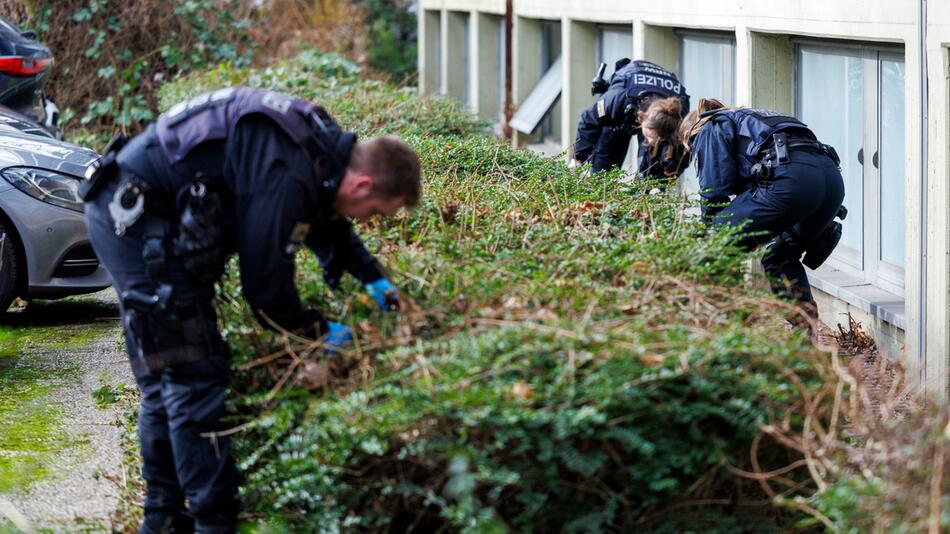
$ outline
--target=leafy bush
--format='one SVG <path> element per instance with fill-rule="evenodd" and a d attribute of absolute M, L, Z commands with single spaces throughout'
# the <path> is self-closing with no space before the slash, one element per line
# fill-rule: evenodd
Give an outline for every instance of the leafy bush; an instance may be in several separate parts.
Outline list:
<path fill-rule="evenodd" d="M 402 314 L 380 314 L 350 279 L 339 294 L 326 289 L 312 255 L 301 255 L 297 281 L 304 299 L 358 330 L 360 344 L 352 351 L 326 359 L 318 345 L 261 331 L 241 298 L 235 271 L 218 289 L 222 320 L 238 366 L 232 410 L 244 432 L 236 435 L 235 452 L 247 479 L 243 495 L 248 516 L 281 531 L 389 530 L 546 531 L 634 530 L 770 531 L 813 520 L 795 507 L 775 508 L 757 484 L 734 473 L 777 469 L 801 459 L 799 454 L 771 441 L 763 428 L 802 429 L 802 402 L 823 384 L 828 357 L 780 322 L 788 307 L 751 289 L 746 259 L 729 233 L 708 233 L 684 212 L 684 201 L 670 194 L 648 195 L 651 184 L 624 185 L 617 173 L 585 178 L 560 162 L 510 148 L 481 134 L 485 127 L 449 99 L 430 99 L 362 79 L 343 68 L 343 79 L 327 76 L 326 58 L 305 57 L 267 70 L 222 68 L 164 86 L 161 92 L 162 107 L 217 86 L 246 84 L 294 93 L 323 103 L 343 126 L 367 135 L 386 131 L 406 136 L 423 158 L 426 194 L 418 210 L 363 225 L 361 232 L 409 299 Z M 790 502 L 809 483 L 803 468 L 782 471 Z"/>
<path fill-rule="evenodd" d="M 81 124 L 136 131 L 140 123 L 154 118 L 153 92 L 163 81 L 181 72 L 207 68 L 220 62 L 249 65 L 252 54 L 250 27 L 253 12 L 252 3 L 241 0 L 190 0 L 119 2 L 114 0 L 45 0 L 26 4 L 26 9 L 18 9 L 4 1 L 3 14 L 37 30 L 39 40 L 51 47 L 56 63 L 45 89 L 64 110 L 64 122 L 79 113 Z"/>
<path fill-rule="evenodd" d="M 838 412 L 837 425 L 791 441 L 792 446 L 802 451 L 814 466 L 813 475 L 818 491 L 810 500 L 815 507 L 836 530 L 849 533 L 870 532 L 945 532 L 950 530 L 950 481 L 945 468 L 950 462 L 950 408 L 945 399 L 922 396 L 913 380 L 906 380 L 901 365 L 877 353 L 872 339 L 862 332 L 859 324 L 850 318 L 850 329 L 839 328 L 839 343 L 849 360 L 836 363 L 840 380 L 827 383 L 822 394 L 831 400 L 824 409 Z"/>
<path fill-rule="evenodd" d="M 449 135 L 466 136 L 486 131 L 488 125 L 465 112 L 457 101 L 448 97 L 420 98 L 413 88 L 396 89 L 380 81 L 364 78 L 362 69 L 336 54 L 323 54 L 313 51 L 305 51 L 294 58 L 264 69 L 238 68 L 227 65 L 221 65 L 204 74 L 179 79 L 162 86 L 158 93 L 159 109 L 164 110 L 179 102 L 220 87 L 241 85 L 269 89 L 295 95 L 315 101 L 327 108 L 340 123 L 362 135 L 389 133 L 421 137 L 431 137 Z"/>
<path fill-rule="evenodd" d="M 309 48 L 338 52 L 347 58 L 372 67 L 374 73 L 387 73 L 400 79 L 408 79 L 415 64 L 415 19 L 404 2 L 378 2 L 374 0 L 271 0 L 262 3 L 243 0 L 145 0 L 125 3 L 114 0 L 42 0 L 38 1 L 0 0 L 0 14 L 36 31 L 39 39 L 50 47 L 56 62 L 45 90 L 63 110 L 62 121 L 69 124 L 77 118 L 84 130 L 72 138 L 83 141 L 89 136 L 116 129 L 133 133 L 156 116 L 155 90 L 166 81 L 181 74 L 205 70 L 221 63 L 233 69 L 248 66 L 254 61 L 267 64 Z"/>
<path fill-rule="evenodd" d="M 365 22 L 368 26 L 370 41 L 367 51 L 369 66 L 378 71 L 388 73 L 397 81 L 407 81 L 415 78 L 417 57 L 416 30 L 417 22 L 415 13 L 410 10 L 411 0 L 355 0 L 367 14 Z"/>

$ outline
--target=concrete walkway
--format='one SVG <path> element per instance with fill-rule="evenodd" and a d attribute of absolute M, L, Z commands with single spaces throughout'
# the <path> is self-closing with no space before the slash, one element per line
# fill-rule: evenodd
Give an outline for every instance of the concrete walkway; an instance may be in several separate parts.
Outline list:
<path fill-rule="evenodd" d="M 125 354 L 118 321 L 118 312 L 109 291 L 90 297 L 55 303 L 32 304 L 22 311 L 8 313 L 4 323 L 19 332 L 26 329 L 17 364 L 49 370 L 65 369 L 63 373 L 45 373 L 41 379 L 44 393 L 38 401 L 61 414 L 55 437 L 64 446 L 50 457 L 43 476 L 31 483 L 0 495 L 0 532 L 4 521 L 18 530 L 29 532 L 112 532 L 109 516 L 117 507 L 122 460 L 121 430 L 117 423 L 120 415 L 114 406 L 97 407 L 92 392 L 104 386 L 134 385 Z M 81 345 L 56 346 L 57 339 L 30 339 L 30 332 L 51 327 L 65 338 L 85 340 Z"/>

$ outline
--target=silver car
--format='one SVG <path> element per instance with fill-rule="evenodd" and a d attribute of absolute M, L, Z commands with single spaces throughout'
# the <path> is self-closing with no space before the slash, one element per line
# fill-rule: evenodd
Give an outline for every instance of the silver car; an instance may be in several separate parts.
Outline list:
<path fill-rule="evenodd" d="M 8 109 L 0 107 L 0 226 L 0 312 L 7 309 L 15 297 L 26 299 L 53 299 L 71 295 L 98 291 L 110 285 L 109 276 L 98 260 L 90 244 L 83 215 L 83 205 L 77 196 L 77 188 L 88 165 L 99 157 L 95 152 L 56 139 L 38 125 Z"/>

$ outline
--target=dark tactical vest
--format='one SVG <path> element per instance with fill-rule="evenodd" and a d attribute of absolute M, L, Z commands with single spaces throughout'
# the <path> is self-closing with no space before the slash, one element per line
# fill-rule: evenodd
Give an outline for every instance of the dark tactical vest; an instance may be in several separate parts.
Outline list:
<path fill-rule="evenodd" d="M 186 162 L 187 157 L 195 147 L 206 142 L 226 139 L 234 130 L 239 120 L 248 115 L 259 113 L 270 117 L 284 132 L 305 149 L 314 161 L 313 177 L 321 179 L 323 188 L 335 190 L 346 166 L 352 147 L 356 140 L 355 134 L 342 131 L 323 108 L 309 101 L 266 90 L 240 87 L 217 90 L 178 104 L 160 117 L 156 124 L 157 136 L 170 164 L 184 178 L 191 178 L 200 173 L 214 175 L 219 173 L 189 167 Z"/>
<path fill-rule="evenodd" d="M 684 116 L 689 111 L 689 96 L 686 92 L 685 87 L 680 83 L 675 74 L 653 63 L 641 59 L 627 64 L 613 74 L 611 78 L 611 88 L 619 86 L 624 87 L 628 100 L 636 100 L 646 94 L 658 94 L 665 98 L 670 97 L 678 97 L 681 101 Z"/>
<path fill-rule="evenodd" d="M 712 120 L 730 120 L 734 125 L 738 135 L 750 141 L 744 152 L 745 156 L 754 161 L 758 157 L 763 148 L 769 145 L 772 135 L 778 132 L 789 130 L 796 130 L 809 139 L 815 139 L 814 135 L 803 122 L 793 117 L 787 116 L 776 111 L 765 109 L 736 108 L 738 109 L 726 109 L 712 113 Z"/>

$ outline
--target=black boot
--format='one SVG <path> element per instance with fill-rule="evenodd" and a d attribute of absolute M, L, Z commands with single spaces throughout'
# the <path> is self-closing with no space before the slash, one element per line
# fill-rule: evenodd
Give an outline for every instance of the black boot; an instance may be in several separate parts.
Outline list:
<path fill-rule="evenodd" d="M 139 534 L 193 534 L 195 531 L 195 520 L 184 510 L 149 510 L 145 512 L 145 517 L 143 522 L 139 529 Z"/>

